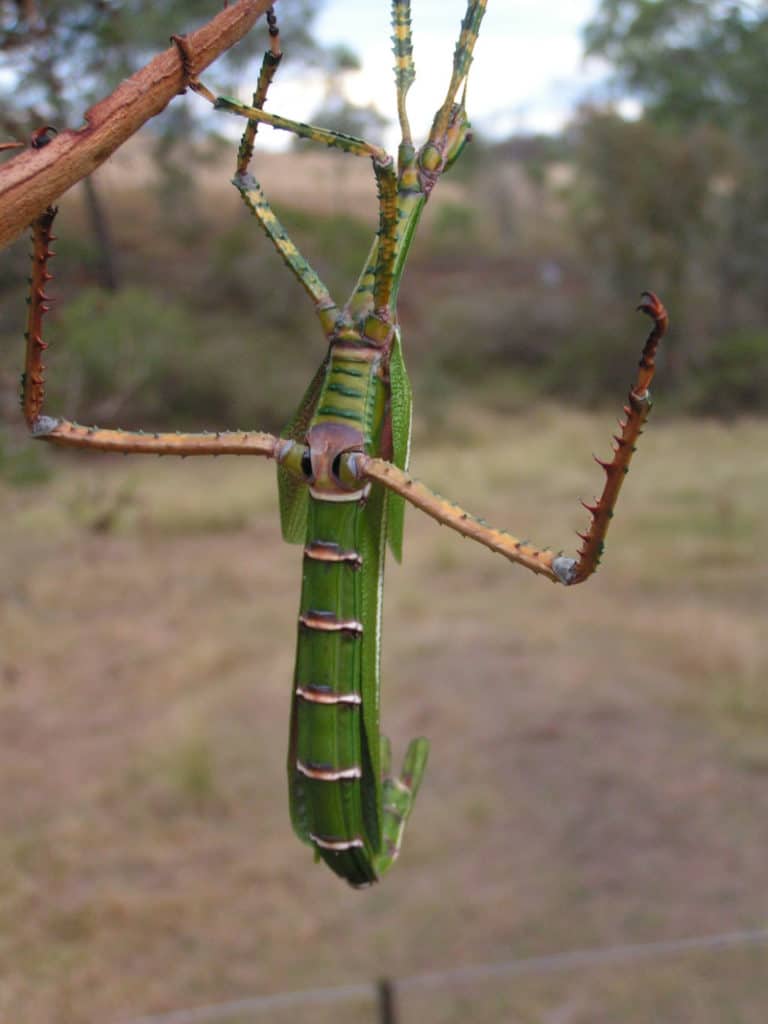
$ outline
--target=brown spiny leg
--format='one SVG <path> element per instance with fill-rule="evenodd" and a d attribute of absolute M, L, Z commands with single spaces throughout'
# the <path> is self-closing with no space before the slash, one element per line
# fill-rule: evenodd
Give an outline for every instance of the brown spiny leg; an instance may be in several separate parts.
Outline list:
<path fill-rule="evenodd" d="M 68 420 L 42 414 L 45 389 L 43 354 L 48 347 L 42 336 L 42 317 L 50 309 L 46 286 L 52 279 L 48 262 L 54 254 L 51 246 L 55 237 L 51 230 L 57 210 L 50 206 L 33 224 L 32 272 L 26 340 L 26 355 L 21 391 L 21 402 L 25 418 L 33 437 L 58 445 L 111 452 L 184 456 L 230 454 L 271 457 L 284 461 L 292 444 L 265 433 L 250 431 L 232 431 L 198 434 L 133 432 L 80 425 Z"/>
<path fill-rule="evenodd" d="M 192 456 L 207 455 L 252 455 L 279 458 L 285 443 L 271 434 L 253 431 L 227 431 L 196 433 L 131 431 L 82 425 L 69 420 L 40 415 L 32 426 L 32 437 L 63 447 L 86 448 L 92 450 L 130 454 L 146 454 Z"/>
<path fill-rule="evenodd" d="M 422 483 L 387 461 L 361 453 L 354 453 L 346 457 L 346 467 L 342 463 L 342 471 L 347 467 L 350 474 L 353 478 L 374 480 L 397 493 L 442 524 L 537 573 L 545 575 L 553 581 L 563 581 L 558 571 L 558 555 L 549 549 L 539 548 L 504 531 L 490 527 L 484 520 L 474 516 L 430 489 Z M 563 559 L 571 565 L 574 559 Z"/>
<path fill-rule="evenodd" d="M 50 309 L 48 296 L 45 289 L 52 276 L 48 268 L 48 262 L 55 255 L 51 247 L 55 237 L 52 233 L 52 227 L 57 211 L 56 207 L 49 207 L 32 224 L 32 265 L 27 326 L 25 334 L 26 346 L 25 365 L 21 383 L 21 403 L 28 426 L 32 429 L 41 412 L 45 391 L 43 353 L 47 347 L 42 337 L 42 321 L 45 314 Z"/>
<path fill-rule="evenodd" d="M 579 535 L 583 542 L 570 583 L 581 583 L 597 569 L 604 547 L 604 542 L 622 484 L 626 475 L 640 435 L 652 405 L 649 387 L 654 375 L 657 348 L 668 327 L 668 313 L 655 293 L 645 292 L 638 309 L 652 318 L 653 324 L 642 353 L 634 386 L 630 391 L 624 410 L 624 418 L 619 420 L 620 433 L 614 436 L 613 458 L 609 461 L 595 460 L 604 468 L 606 479 L 602 494 L 593 505 L 584 504 L 592 517 L 588 531 Z"/>
<path fill-rule="evenodd" d="M 265 51 L 256 88 L 253 95 L 253 107 L 262 110 L 266 99 L 268 90 L 283 56 L 280 44 L 280 34 L 274 8 L 270 7 L 266 13 L 266 17 L 270 39 L 270 49 Z M 238 151 L 236 172 L 239 176 L 247 173 L 253 153 L 254 142 L 258 129 L 258 121 L 248 121 Z"/>
<path fill-rule="evenodd" d="M 359 452 L 344 456 L 341 470 L 352 478 L 374 480 L 394 491 L 441 523 L 536 573 L 547 576 L 551 581 L 573 584 L 585 581 L 597 567 L 620 488 L 651 406 L 649 387 L 655 368 L 655 353 L 668 325 L 668 316 L 660 300 L 652 293 L 645 293 L 639 309 L 651 317 L 654 323 L 643 350 L 636 379 L 625 408 L 625 419 L 620 421 L 621 433 L 615 437 L 614 457 L 609 463 L 599 460 L 606 473 L 606 483 L 600 498 L 593 506 L 586 506 L 593 516 L 588 532 L 581 536 L 583 545 L 575 560 L 546 548 L 540 548 L 493 527 L 437 494 L 389 462 Z"/>

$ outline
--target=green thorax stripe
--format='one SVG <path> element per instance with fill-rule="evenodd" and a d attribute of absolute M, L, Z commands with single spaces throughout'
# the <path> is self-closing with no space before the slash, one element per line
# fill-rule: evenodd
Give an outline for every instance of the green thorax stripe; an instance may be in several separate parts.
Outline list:
<path fill-rule="evenodd" d="M 327 385 L 327 391 L 336 393 L 345 397 L 359 399 L 364 398 L 365 393 L 358 388 L 350 387 L 349 385 L 338 383 L 333 381 Z"/>
<path fill-rule="evenodd" d="M 324 383 L 316 408 L 315 421 L 335 421 L 356 427 L 367 437 L 371 428 L 372 409 L 376 399 L 379 358 L 361 358 L 347 348 L 339 352 L 332 346 Z"/>
<path fill-rule="evenodd" d="M 350 365 L 351 366 L 342 365 L 340 362 L 332 368 L 332 374 L 336 377 L 344 377 L 360 379 L 361 378 L 368 377 L 366 371 Z"/>
<path fill-rule="evenodd" d="M 323 419 L 330 420 L 342 419 L 357 424 L 362 430 L 363 422 L 363 417 L 359 409 L 355 406 L 348 408 L 341 404 L 331 404 L 325 402 L 317 408 L 317 417 L 319 420 Z"/>

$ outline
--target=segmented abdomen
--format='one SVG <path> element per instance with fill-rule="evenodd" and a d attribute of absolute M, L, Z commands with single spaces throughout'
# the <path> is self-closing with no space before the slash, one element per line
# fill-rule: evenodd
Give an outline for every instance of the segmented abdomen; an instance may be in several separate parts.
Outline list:
<path fill-rule="evenodd" d="M 363 588 L 367 566 L 360 550 L 364 511 L 358 502 L 332 503 L 310 498 L 308 534 L 312 539 L 305 545 L 288 770 L 294 827 L 302 839 L 311 843 L 333 870 L 354 885 L 365 885 L 377 880 L 372 861 L 381 843 L 378 813 L 380 783 L 369 751 L 363 720 L 363 650 L 366 629 Z"/>

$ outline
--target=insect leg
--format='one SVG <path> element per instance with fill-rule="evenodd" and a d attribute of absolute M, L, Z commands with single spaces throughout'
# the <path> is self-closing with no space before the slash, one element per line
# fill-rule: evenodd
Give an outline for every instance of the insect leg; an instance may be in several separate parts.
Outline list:
<path fill-rule="evenodd" d="M 270 49 L 265 52 L 262 63 L 256 89 L 253 95 L 252 107 L 262 110 L 266 99 L 267 93 L 282 58 L 282 52 L 280 46 L 279 28 L 273 6 L 266 13 L 270 39 Z M 236 171 L 238 175 L 246 173 L 253 154 L 254 141 L 258 130 L 258 121 L 249 120 L 245 130 L 239 147 Z"/>
<path fill-rule="evenodd" d="M 353 321 L 368 313 L 373 313 L 374 319 L 380 326 L 371 325 L 372 333 L 386 337 L 392 326 L 394 301 L 396 294 L 396 266 L 399 223 L 398 190 L 397 177 L 392 163 L 382 164 L 374 161 L 379 207 L 379 222 L 378 229 L 361 274 L 346 308 Z"/>
<path fill-rule="evenodd" d="M 346 465 L 354 477 L 377 481 L 445 525 L 539 574 L 566 584 L 582 583 L 596 570 L 621 486 L 628 471 L 637 440 L 647 419 L 651 405 L 649 386 L 655 370 L 655 353 L 668 325 L 668 316 L 660 300 L 651 293 L 644 293 L 640 310 L 652 318 L 653 326 L 643 350 L 636 379 L 624 408 L 625 418 L 619 422 L 620 433 L 614 437 L 615 446 L 611 462 L 598 460 L 606 475 L 603 492 L 594 505 L 586 506 L 592 518 L 588 531 L 580 535 L 583 545 L 576 558 L 570 558 L 546 548 L 539 548 L 508 533 L 494 528 L 434 492 L 402 470 L 384 460 L 360 453 L 346 455 Z"/>
<path fill-rule="evenodd" d="M 31 433 L 33 438 L 47 441 L 58 446 L 80 448 L 115 453 L 190 456 L 231 454 L 238 455 L 253 455 L 278 458 L 285 443 L 271 434 L 253 431 L 228 431 L 196 433 L 129 431 L 81 425 L 69 420 L 40 415 L 31 425 Z"/>
<path fill-rule="evenodd" d="M 619 420 L 620 432 L 614 436 L 613 458 L 609 461 L 596 460 L 604 469 L 606 477 L 601 497 L 592 505 L 585 505 L 591 516 L 588 532 L 579 535 L 584 544 L 579 552 L 572 582 L 583 582 L 597 569 L 604 547 L 604 542 L 622 484 L 627 473 L 637 442 L 650 412 L 652 403 L 649 388 L 655 372 L 655 357 L 658 346 L 668 327 L 668 313 L 656 294 L 644 292 L 638 309 L 653 319 L 653 326 L 644 346 L 639 363 L 637 376 L 624 407 L 624 418 Z"/>
<path fill-rule="evenodd" d="M 286 264 L 310 297 L 326 334 L 330 334 L 335 325 L 338 311 L 327 287 L 295 245 L 276 216 L 260 184 L 248 170 L 253 154 L 255 140 L 260 120 L 249 117 L 238 151 L 235 176 L 233 181 L 249 211 L 254 215 Z M 266 12 L 271 40 L 270 50 L 265 51 L 251 109 L 262 114 L 268 90 L 282 58 L 277 20 L 272 7 Z M 216 106 L 220 105 L 219 99 L 198 81 L 190 81 L 190 88 Z"/>
<path fill-rule="evenodd" d="M 382 788 L 382 850 L 373 862 L 377 875 L 383 875 L 393 864 L 400 852 L 405 826 L 414 804 L 415 798 L 424 774 L 428 757 L 429 745 L 427 739 L 419 738 L 410 742 L 405 758 L 400 777 L 395 777 L 390 774 L 390 762 L 391 758 L 389 741 L 382 736 L 382 762 L 384 773 Z"/>
<path fill-rule="evenodd" d="M 392 11 L 393 44 L 398 115 L 401 132 L 397 177 L 392 167 L 374 162 L 379 195 L 379 228 L 367 260 L 347 307 L 353 320 L 375 308 L 381 318 L 386 318 L 385 310 L 393 298 L 397 244 L 398 216 L 398 176 L 407 188 L 414 190 L 419 189 L 415 171 L 415 154 L 406 107 L 406 95 L 415 78 L 410 17 L 410 0 L 393 0 Z M 404 176 L 409 170 L 412 176 L 407 182 Z"/>
<path fill-rule="evenodd" d="M 383 148 L 347 134 L 310 125 L 267 112 L 255 106 L 250 106 L 230 97 L 216 96 L 199 82 L 191 82 L 189 87 L 211 102 L 216 109 L 222 110 L 258 123 L 268 124 L 277 130 L 282 130 L 303 138 L 359 156 L 368 157 L 384 162 L 391 159 Z"/>
<path fill-rule="evenodd" d="M 248 125 L 244 133 L 238 154 L 237 171 L 234 181 L 248 207 L 260 222 L 288 265 L 311 296 L 327 331 L 334 327 L 336 312 L 326 288 L 290 240 L 271 209 L 260 184 L 246 171 L 253 153 L 254 140 L 260 122 L 288 131 L 298 136 L 357 155 L 372 157 L 380 200 L 380 218 L 379 237 L 385 240 L 375 251 L 375 289 L 374 306 L 379 310 L 385 309 L 391 295 L 397 223 L 397 182 L 392 159 L 383 148 L 346 134 L 305 124 L 265 112 L 262 107 L 281 56 L 276 18 L 268 16 L 274 46 L 265 55 L 257 88 L 251 107 L 229 97 L 216 97 L 200 83 L 193 82 L 189 85 L 217 108 L 248 118 Z"/>
<path fill-rule="evenodd" d="M 397 223 L 397 182 L 392 159 L 384 151 L 360 140 L 304 125 L 298 125 L 304 135 L 360 155 L 372 157 L 378 186 L 380 207 L 379 244 L 376 251 L 374 306 L 378 309 L 386 309 L 392 289 Z M 259 221 L 287 264 L 313 299 L 326 332 L 335 325 L 336 309 L 326 287 L 290 239 L 271 208 L 262 188 L 253 176 L 246 172 L 237 174 L 234 181 L 246 204 Z M 254 107 L 243 107 L 237 111 L 245 116 L 252 114 L 264 114 L 263 123 L 272 123 L 263 112 Z M 322 139 L 306 132 L 322 134 Z M 337 141 L 326 142 L 331 138 Z M 296 122 L 285 122 L 292 125 Z"/>
<path fill-rule="evenodd" d="M 441 523 L 518 563 L 555 581 L 561 579 L 553 565 L 557 557 L 556 553 L 548 549 L 541 549 L 506 532 L 490 527 L 485 521 L 474 516 L 430 489 L 404 471 L 384 460 L 363 454 L 355 454 L 347 457 L 347 463 L 355 477 L 377 481 Z"/>
<path fill-rule="evenodd" d="M 43 339 L 42 326 L 43 315 L 50 309 L 45 288 L 52 278 L 48 264 L 54 253 L 51 245 L 56 238 L 51 231 L 57 210 L 50 206 L 33 224 L 32 272 L 27 327 L 25 334 L 26 345 L 25 364 L 21 385 L 21 403 L 27 424 L 33 437 L 58 445 L 114 452 L 188 455 L 243 454 L 281 458 L 290 442 L 283 441 L 267 433 L 238 431 L 196 434 L 135 432 L 86 426 L 43 414 L 45 391 L 45 367 L 42 356 L 48 345 Z"/>
<path fill-rule="evenodd" d="M 395 260 L 398 226 L 397 178 L 391 161 L 383 165 L 374 160 L 374 170 L 376 175 L 379 205 L 379 224 L 377 238 L 378 242 L 374 275 L 373 300 L 375 315 L 387 323 L 391 320 L 387 311 L 393 293 Z"/>
<path fill-rule="evenodd" d="M 443 138 L 448 130 L 457 92 L 466 79 L 471 65 L 473 49 L 477 40 L 481 22 L 485 12 L 487 0 L 468 0 L 467 7 L 454 53 L 452 74 L 445 98 L 436 116 L 430 133 L 429 142 L 434 143 Z"/>
<path fill-rule="evenodd" d="M 412 137 L 406 107 L 407 92 L 415 79 L 410 13 L 410 0 L 394 0 L 392 11 L 393 44 L 395 59 L 395 72 L 398 116 L 401 132 L 401 146 L 412 146 Z"/>
<path fill-rule="evenodd" d="M 52 232 L 52 227 L 57 211 L 56 207 L 48 207 L 32 224 L 33 249 L 31 255 L 32 265 L 27 326 L 25 333 L 26 350 L 24 371 L 22 375 L 20 400 L 27 424 L 31 429 L 41 413 L 45 392 L 43 353 L 48 347 L 42 336 L 42 318 L 50 309 L 48 296 L 44 288 L 53 277 L 48 268 L 49 261 L 55 254 L 51 246 L 55 238 Z"/>
<path fill-rule="evenodd" d="M 329 335 L 333 330 L 337 317 L 337 307 L 327 287 L 291 239 L 274 212 L 259 182 L 249 172 L 237 174 L 233 181 L 248 209 L 258 221 L 286 264 L 311 298 L 324 331 Z"/>

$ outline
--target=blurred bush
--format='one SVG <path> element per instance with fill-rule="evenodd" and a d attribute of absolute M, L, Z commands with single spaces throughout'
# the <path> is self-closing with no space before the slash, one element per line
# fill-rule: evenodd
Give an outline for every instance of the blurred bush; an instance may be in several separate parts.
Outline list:
<path fill-rule="evenodd" d="M 205 406 L 215 414 L 226 400 L 226 367 L 212 346 L 206 344 L 198 322 L 188 310 L 171 301 L 160 298 L 145 288 L 129 287 L 114 293 L 88 287 L 64 307 L 55 323 L 46 324 L 57 338 L 49 353 L 48 394 L 51 408 L 83 421 L 114 425 L 126 418 L 154 426 L 166 419 L 168 409 L 173 409 L 184 421 Z"/>
<path fill-rule="evenodd" d="M 26 486 L 45 482 L 51 477 L 51 465 L 42 446 L 27 439 L 20 440 L 8 431 L 0 429 L 0 482 L 12 486 Z"/>
<path fill-rule="evenodd" d="M 731 417 L 746 411 L 760 412 L 765 410 L 768 391 L 768 329 L 764 331 L 748 331 L 724 336 L 696 369 L 685 395 L 686 406 L 696 413 Z"/>

